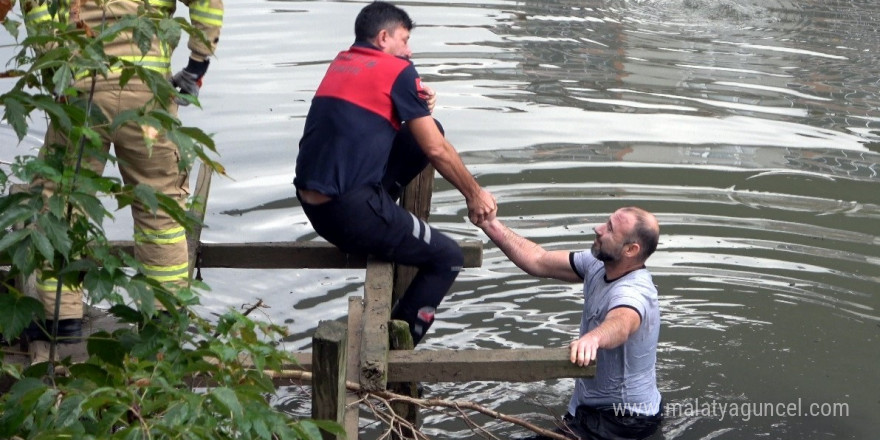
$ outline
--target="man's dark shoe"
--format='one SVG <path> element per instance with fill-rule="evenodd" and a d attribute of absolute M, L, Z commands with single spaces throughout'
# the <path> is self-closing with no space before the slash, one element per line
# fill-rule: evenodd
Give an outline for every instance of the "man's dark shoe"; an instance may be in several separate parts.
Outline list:
<path fill-rule="evenodd" d="M 63 319 L 58 321 L 57 342 L 67 344 L 80 342 L 82 339 L 82 327 L 83 321 L 80 317 L 79 319 Z M 32 322 L 25 332 L 30 341 L 49 341 L 54 321 L 52 320 L 46 320 L 41 328 L 36 322 Z"/>

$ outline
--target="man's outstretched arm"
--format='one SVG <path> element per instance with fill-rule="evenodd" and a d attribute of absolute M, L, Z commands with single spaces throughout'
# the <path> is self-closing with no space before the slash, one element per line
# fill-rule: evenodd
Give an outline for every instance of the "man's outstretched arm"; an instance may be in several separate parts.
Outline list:
<path fill-rule="evenodd" d="M 547 251 L 539 245 L 517 234 L 507 227 L 496 218 L 482 223 L 478 224 L 495 244 L 499 247 L 512 262 L 530 275 L 541 277 L 553 278 L 569 282 L 582 282 L 582 280 L 572 267 L 569 261 L 570 251 Z"/>
<path fill-rule="evenodd" d="M 492 194 L 482 188 L 466 167 L 454 147 L 446 140 L 430 115 L 407 121 L 413 135 L 435 169 L 448 181 L 459 190 L 466 200 L 468 208 L 470 221 L 477 224 L 494 218 L 497 210 L 497 205 Z"/>

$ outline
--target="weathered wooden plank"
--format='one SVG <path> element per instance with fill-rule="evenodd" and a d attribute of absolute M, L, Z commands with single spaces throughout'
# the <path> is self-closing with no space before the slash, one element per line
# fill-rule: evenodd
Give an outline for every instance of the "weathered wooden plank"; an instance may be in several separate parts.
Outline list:
<path fill-rule="evenodd" d="M 335 269 L 366 268 L 367 256 L 344 253 L 332 244 L 318 241 L 308 242 L 260 242 L 238 243 L 201 243 L 196 247 L 200 250 L 199 267 L 208 268 L 278 269 Z M 482 263 L 482 242 L 474 239 L 458 240 L 465 257 L 465 267 L 480 267 Z M 134 242 L 130 241 L 112 241 L 111 245 L 118 250 L 132 254 Z M 0 264 L 7 266 L 10 262 L 7 254 L 2 254 L 0 258 Z"/>
<path fill-rule="evenodd" d="M 316 241 L 314 242 L 283 242 L 237 243 L 218 244 L 202 243 L 201 261 L 202 267 L 269 269 L 287 269 L 302 268 L 307 269 L 330 268 L 366 268 L 367 256 L 344 253 L 335 246 L 326 242 Z"/>
<path fill-rule="evenodd" d="M 558 378 L 591 377 L 595 376 L 595 366 L 579 367 L 569 361 L 569 349 L 565 347 L 548 349 L 519 349 L 411 351 L 403 350 L 389 352 L 388 378 L 396 382 L 416 381 L 425 382 L 460 382 L 486 380 L 520 382 L 538 381 Z"/>
<path fill-rule="evenodd" d="M 423 382 L 455 382 L 485 380 L 520 382 L 539 381 L 560 378 L 593 377 L 595 373 L 595 366 L 579 367 L 570 363 L 568 347 L 543 349 L 494 349 L 417 351 L 405 350 L 391 350 L 388 356 L 388 382 L 418 381 Z M 312 363 L 308 360 L 309 352 L 296 353 L 305 369 Z"/>
<path fill-rule="evenodd" d="M 202 227 L 205 217 L 213 170 L 201 161 L 197 176 L 192 205 L 191 204 L 190 215 L 199 221 L 195 227 L 188 231 L 187 238 L 189 260 L 189 276 L 193 277 L 198 261 L 200 242 Z"/>
<path fill-rule="evenodd" d="M 348 337 L 347 350 L 348 354 L 346 378 L 348 382 L 359 383 L 360 373 L 360 350 L 363 326 L 363 317 L 365 305 L 363 299 L 359 297 L 350 297 L 348 307 Z M 359 398 L 356 394 L 348 392 L 345 399 L 346 403 L 345 416 L 343 425 L 347 435 L 348 440 L 357 440 L 359 433 L 359 406 L 358 402 Z"/>
<path fill-rule="evenodd" d="M 370 259 L 367 266 L 365 281 L 365 305 L 362 337 L 360 351 L 361 355 L 360 366 L 360 385 L 368 391 L 385 389 L 387 384 L 387 363 L 389 347 L 388 325 L 390 318 L 392 282 L 392 265 L 383 261 Z"/>
<path fill-rule="evenodd" d="M 312 403 L 311 414 L 313 419 L 322 420 L 333 420 L 340 424 L 344 422 L 345 409 L 347 354 L 346 326 L 340 322 L 332 321 L 323 321 L 318 324 L 313 340 L 313 352 L 314 362 L 313 366 Z M 322 436 L 324 440 L 335 440 L 337 436 L 322 430 Z"/>

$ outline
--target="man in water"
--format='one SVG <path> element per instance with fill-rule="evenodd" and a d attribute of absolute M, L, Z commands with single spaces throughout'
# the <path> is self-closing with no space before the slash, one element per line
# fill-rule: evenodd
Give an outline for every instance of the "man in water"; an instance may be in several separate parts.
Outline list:
<path fill-rule="evenodd" d="M 653 215 L 637 207 L 625 207 L 614 212 L 605 223 L 594 227 L 596 237 L 589 252 L 547 251 L 537 244 L 518 235 L 495 218 L 478 224 L 501 250 L 520 268 L 531 275 L 558 279 L 563 281 L 583 283 L 584 301 L 579 338 L 570 344 L 570 361 L 582 367 L 596 360 L 596 377 L 578 379 L 564 419 L 565 426 L 556 430 L 571 438 L 588 439 L 642 439 L 654 433 L 662 420 L 661 397 L 656 385 L 655 369 L 660 320 L 657 290 L 644 263 L 657 247 L 659 236 L 659 224 Z M 533 440 L 544 439 L 548 437 L 534 437 Z"/>

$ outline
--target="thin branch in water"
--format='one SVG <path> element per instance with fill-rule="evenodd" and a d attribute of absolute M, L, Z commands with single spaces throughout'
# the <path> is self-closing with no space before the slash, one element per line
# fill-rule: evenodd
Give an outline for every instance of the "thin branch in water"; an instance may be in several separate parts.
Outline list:
<path fill-rule="evenodd" d="M 487 430 L 476 423 L 460 408 L 456 408 L 457 412 L 474 433 L 484 438 L 488 438 L 496 440 L 500 440 L 499 438 L 493 435 Z"/>
<path fill-rule="evenodd" d="M 264 305 L 263 300 L 258 298 L 256 303 L 248 308 L 243 314 L 243 316 L 247 316 L 255 310 L 259 308 L 269 307 Z M 248 304 L 243 304 L 242 307 L 246 306 Z"/>
<path fill-rule="evenodd" d="M 383 401 L 398 401 L 416 405 L 423 408 L 436 407 L 449 408 L 460 411 L 465 410 L 470 410 L 498 420 L 504 421 L 524 428 L 543 436 L 558 440 L 570 440 L 566 436 L 543 428 L 526 421 L 488 408 L 471 401 L 436 399 L 438 398 L 426 399 L 418 398 L 397 394 L 387 391 L 375 391 L 367 392 L 357 383 L 345 381 L 347 390 L 360 394 L 363 398 L 358 402 L 363 402 L 367 398 L 379 398 Z M 312 381 L 313 377 L 312 373 L 300 370 L 283 370 L 277 372 L 268 370 L 264 373 L 273 378 L 294 379 L 306 381 Z M 413 430 L 418 435 L 423 435 L 419 431 Z"/>

